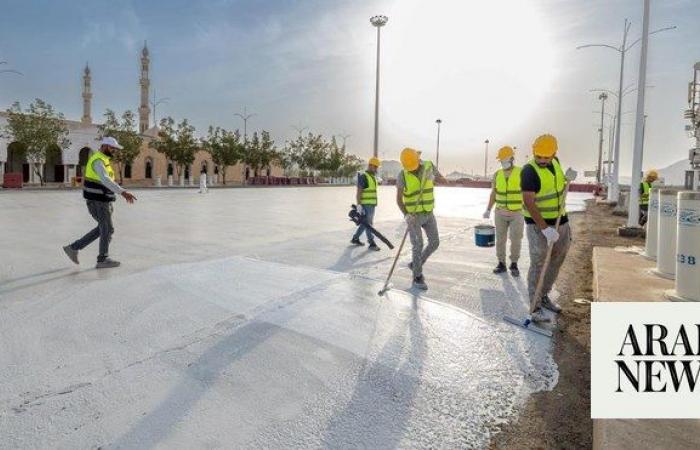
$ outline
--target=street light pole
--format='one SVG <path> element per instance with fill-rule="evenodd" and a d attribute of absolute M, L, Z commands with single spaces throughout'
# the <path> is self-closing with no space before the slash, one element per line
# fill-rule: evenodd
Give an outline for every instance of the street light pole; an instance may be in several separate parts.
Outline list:
<path fill-rule="evenodd" d="M 247 144 L 247 120 L 252 117 L 256 115 L 255 113 L 247 113 L 247 108 L 245 105 L 243 109 L 243 114 L 237 113 L 233 115 L 239 117 L 243 120 L 244 126 L 244 144 Z"/>
<path fill-rule="evenodd" d="M 436 120 L 437 128 L 437 134 L 436 155 L 436 169 L 440 170 L 439 169 L 439 156 L 440 136 L 440 127 L 442 122 L 441 118 Z"/>
<path fill-rule="evenodd" d="M 375 98 L 375 110 L 373 156 L 378 158 L 378 131 L 379 121 L 378 117 L 379 111 L 379 98 L 380 76 L 380 30 L 388 21 L 388 17 L 381 15 L 370 17 L 370 23 L 377 28 L 377 41 L 376 64 L 376 75 Z"/>
<path fill-rule="evenodd" d="M 153 93 L 153 100 L 151 101 L 152 111 L 153 109 L 154 126 L 157 126 L 158 122 L 157 123 L 156 109 L 158 105 L 167 103 L 167 102 L 171 99 L 167 97 L 156 100 L 156 92 L 154 88 Z"/>
<path fill-rule="evenodd" d="M 597 170 L 596 179 L 598 186 L 601 182 L 602 163 L 603 143 L 604 116 L 605 114 L 605 102 L 608 98 L 607 94 L 603 92 L 598 96 L 601 101 L 601 115 L 599 133 L 599 149 Z"/>
<path fill-rule="evenodd" d="M 485 180 L 487 178 L 488 162 L 488 148 L 489 140 L 487 139 L 484 141 L 485 145 L 485 153 L 484 172 L 484 176 Z"/>

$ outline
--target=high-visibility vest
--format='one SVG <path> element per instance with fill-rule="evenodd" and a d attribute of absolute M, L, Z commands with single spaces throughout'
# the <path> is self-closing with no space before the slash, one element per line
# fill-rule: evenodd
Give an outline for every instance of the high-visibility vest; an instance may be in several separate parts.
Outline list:
<path fill-rule="evenodd" d="M 364 173 L 368 185 L 366 188 L 362 189 L 360 203 L 362 205 L 377 205 L 378 201 L 377 196 L 377 183 L 376 179 L 372 173 L 366 170 Z"/>
<path fill-rule="evenodd" d="M 421 175 L 422 179 L 413 173 L 403 169 L 404 184 L 403 195 L 403 203 L 405 208 L 408 213 L 428 213 L 433 211 L 434 205 L 434 194 L 433 196 L 434 182 L 428 174 L 433 170 L 432 162 L 426 161 L 422 163 L 422 171 L 417 172 Z"/>
<path fill-rule="evenodd" d="M 495 177 L 496 203 L 496 208 L 512 211 L 521 211 L 523 199 L 521 188 L 521 174 L 522 168 L 514 166 L 507 178 L 503 169 L 498 170 Z"/>
<path fill-rule="evenodd" d="M 566 214 L 564 200 L 564 195 L 566 183 L 565 175 L 559 162 L 553 158 L 552 163 L 555 172 L 553 174 L 548 167 L 541 168 L 533 159 L 528 164 L 535 169 L 540 181 L 540 190 L 536 193 L 535 200 L 536 205 L 540 213 L 544 219 L 555 219 L 562 215 Z M 525 207 L 522 214 L 526 217 L 531 218 L 529 211 Z"/>
<path fill-rule="evenodd" d="M 97 160 L 101 160 L 103 163 L 110 180 L 114 180 L 114 172 L 111 165 L 109 157 L 100 151 L 95 151 L 90 157 L 87 162 L 83 185 L 83 196 L 85 199 L 105 202 L 115 201 L 116 198 L 115 193 L 102 184 L 99 174 L 93 169 L 93 163 Z"/>
<path fill-rule="evenodd" d="M 645 206 L 649 204 L 649 198 L 651 186 L 651 183 L 645 182 L 641 182 L 642 192 L 639 199 L 639 204 L 643 206 Z"/>

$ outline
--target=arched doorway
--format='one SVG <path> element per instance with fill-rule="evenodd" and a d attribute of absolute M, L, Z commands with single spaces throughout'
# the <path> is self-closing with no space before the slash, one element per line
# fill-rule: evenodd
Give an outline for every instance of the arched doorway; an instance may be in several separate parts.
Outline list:
<path fill-rule="evenodd" d="M 208 162 L 206 161 L 202 161 L 200 171 L 200 173 L 208 174 Z"/>
<path fill-rule="evenodd" d="M 153 177 L 153 163 L 151 158 L 147 158 L 145 162 L 145 178 L 148 179 L 152 179 Z"/>
<path fill-rule="evenodd" d="M 245 172 L 245 179 L 248 180 L 250 176 L 250 168 L 248 167 L 246 167 Z"/>
<path fill-rule="evenodd" d="M 169 176 L 173 176 L 174 174 L 174 170 L 173 163 L 171 162 L 169 162 L 167 168 L 167 175 Z"/>
<path fill-rule="evenodd" d="M 132 168 L 131 164 L 127 163 L 126 163 L 124 167 L 124 178 L 128 178 L 128 179 L 132 178 Z"/>
<path fill-rule="evenodd" d="M 268 167 L 266 170 L 266 176 L 269 177 L 271 176 L 271 169 Z"/>
<path fill-rule="evenodd" d="M 29 165 L 26 160 L 26 149 L 24 145 L 18 142 L 13 142 L 8 145 L 7 150 L 7 160 L 5 164 L 5 173 L 23 173 L 23 182 L 27 183 L 29 180 Z"/>
<path fill-rule="evenodd" d="M 84 176 L 85 170 L 85 166 L 86 166 L 90 156 L 91 150 L 89 147 L 85 146 L 85 147 L 81 148 L 79 152 L 79 158 L 78 165 L 76 168 L 76 176 L 80 177 Z"/>
<path fill-rule="evenodd" d="M 185 179 L 188 180 L 190 179 L 190 167 L 189 165 L 185 167 Z"/>
<path fill-rule="evenodd" d="M 64 167 L 62 163 L 62 151 L 56 144 L 47 149 L 45 158 L 43 178 L 44 178 L 44 182 L 52 183 L 64 181 Z"/>

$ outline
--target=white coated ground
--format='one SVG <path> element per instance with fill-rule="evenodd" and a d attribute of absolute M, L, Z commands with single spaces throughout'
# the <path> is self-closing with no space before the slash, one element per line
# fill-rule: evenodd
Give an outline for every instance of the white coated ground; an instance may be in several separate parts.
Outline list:
<path fill-rule="evenodd" d="M 70 264 L 60 248 L 94 226 L 78 191 L 0 192 L 0 449 L 223 448 L 463 448 L 486 446 L 496 426 L 510 419 L 531 392 L 552 388 L 558 378 L 548 339 L 502 322 L 503 313 L 521 315 L 526 311 L 523 279 L 493 275 L 494 250 L 475 248 L 471 229 L 484 209 L 487 190 L 439 188 L 436 193 L 442 244 L 424 271 L 431 289 L 425 294 L 409 293 L 408 248 L 404 252 L 393 290 L 384 299 L 376 296 L 394 255 L 385 248 L 377 254 L 346 246 L 354 226 L 345 218 L 355 190 L 339 188 L 213 189 L 206 196 L 189 189 L 136 191 L 140 201 L 132 207 L 119 200 L 114 213 L 116 232 L 110 254 L 124 264 L 119 269 L 94 270 L 97 243 L 81 253 L 81 267 Z M 381 188 L 376 226 L 398 245 L 403 228 L 391 187 Z M 526 242 L 520 267 L 527 269 Z M 584 198 L 572 193 L 572 204 Z"/>

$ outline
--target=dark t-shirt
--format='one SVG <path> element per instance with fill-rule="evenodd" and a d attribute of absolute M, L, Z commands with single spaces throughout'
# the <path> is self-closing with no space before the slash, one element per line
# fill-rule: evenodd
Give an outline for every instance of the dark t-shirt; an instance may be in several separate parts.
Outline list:
<path fill-rule="evenodd" d="M 538 192 L 541 187 L 540 179 L 535 169 L 529 164 L 525 164 L 521 173 L 521 190 L 524 192 Z M 561 217 L 560 224 L 563 225 L 569 221 L 566 213 Z M 552 226 L 556 225 L 556 219 L 544 219 L 547 224 Z M 525 216 L 526 223 L 531 224 L 535 223 L 533 219 Z M 547 168 L 550 172 L 555 173 L 554 167 L 551 163 Z"/>

